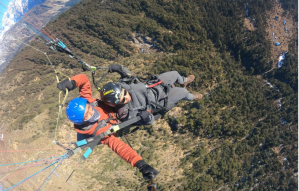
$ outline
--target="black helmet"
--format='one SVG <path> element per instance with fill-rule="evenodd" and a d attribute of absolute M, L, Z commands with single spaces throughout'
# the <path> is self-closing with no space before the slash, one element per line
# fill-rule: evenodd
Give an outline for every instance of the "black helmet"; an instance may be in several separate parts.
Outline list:
<path fill-rule="evenodd" d="M 114 107 L 119 101 L 121 97 L 122 88 L 121 85 L 114 83 L 110 82 L 110 83 L 105 84 L 101 90 L 100 91 L 101 96 L 101 100 L 105 102 L 106 104 Z"/>

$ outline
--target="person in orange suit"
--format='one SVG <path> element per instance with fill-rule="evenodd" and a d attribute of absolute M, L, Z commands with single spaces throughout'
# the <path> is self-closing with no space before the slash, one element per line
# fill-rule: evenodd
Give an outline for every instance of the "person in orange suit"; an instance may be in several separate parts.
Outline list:
<path fill-rule="evenodd" d="M 80 74 L 75 76 L 70 79 L 65 80 L 57 84 L 57 88 L 64 91 L 68 89 L 69 91 L 79 87 L 80 97 L 74 99 L 70 101 L 66 109 L 67 118 L 74 123 L 74 127 L 77 132 L 77 139 L 80 140 L 85 139 L 92 136 L 96 136 L 102 133 L 107 131 L 114 124 L 120 123 L 116 117 L 112 107 L 108 106 L 101 101 L 93 98 L 92 96 L 91 85 L 86 75 L 84 74 Z M 117 154 L 126 161 L 133 167 L 137 167 L 143 175 L 145 179 L 155 178 L 159 172 L 142 160 L 142 157 L 137 154 L 131 147 L 120 140 L 113 134 L 112 135 L 108 135 L 101 140 L 100 143 L 106 145 L 110 148 Z"/>

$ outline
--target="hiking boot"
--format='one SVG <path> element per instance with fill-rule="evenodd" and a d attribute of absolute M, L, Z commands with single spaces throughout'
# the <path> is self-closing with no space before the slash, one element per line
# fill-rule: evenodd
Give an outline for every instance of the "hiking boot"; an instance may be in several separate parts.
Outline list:
<path fill-rule="evenodd" d="M 194 81 L 195 77 L 194 75 L 188 75 L 190 76 L 186 77 L 186 82 L 182 85 L 185 87 L 190 83 L 193 81 Z"/>
<path fill-rule="evenodd" d="M 193 101 L 196 101 L 202 99 L 203 95 L 199 93 L 193 93 L 194 99 L 193 97 Z"/>

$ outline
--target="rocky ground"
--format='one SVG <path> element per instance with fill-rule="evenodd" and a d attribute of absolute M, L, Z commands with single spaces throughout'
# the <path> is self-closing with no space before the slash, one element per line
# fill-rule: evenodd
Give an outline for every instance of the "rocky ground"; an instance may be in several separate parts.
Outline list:
<path fill-rule="evenodd" d="M 273 66 L 273 68 L 277 68 L 278 58 L 282 53 L 287 52 L 288 52 L 289 44 L 294 38 L 294 36 L 298 34 L 298 23 L 293 21 L 293 15 L 291 15 L 287 12 L 285 12 L 281 6 L 281 3 L 275 3 L 274 9 L 267 13 L 268 14 L 266 30 L 268 33 L 268 38 L 271 43 L 271 50 L 272 60 L 274 61 Z M 277 41 L 281 44 L 278 46 L 274 45 Z M 279 18 L 276 21 L 275 17 Z M 284 24 L 284 20 L 285 22 L 286 20 L 285 25 Z M 274 37 L 273 35 L 274 32 Z"/>

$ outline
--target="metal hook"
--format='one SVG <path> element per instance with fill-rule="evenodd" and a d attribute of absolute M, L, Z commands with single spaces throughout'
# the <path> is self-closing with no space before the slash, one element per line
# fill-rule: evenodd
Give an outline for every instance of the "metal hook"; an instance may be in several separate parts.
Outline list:
<path fill-rule="evenodd" d="M 81 156 L 80 158 L 79 156 L 78 163 L 78 164 L 82 164 L 85 163 L 86 159 L 85 157 Z M 82 163 L 81 161 L 81 157 L 83 161 Z"/>

